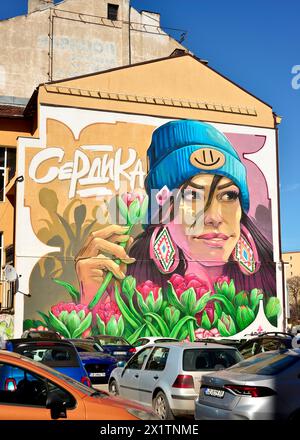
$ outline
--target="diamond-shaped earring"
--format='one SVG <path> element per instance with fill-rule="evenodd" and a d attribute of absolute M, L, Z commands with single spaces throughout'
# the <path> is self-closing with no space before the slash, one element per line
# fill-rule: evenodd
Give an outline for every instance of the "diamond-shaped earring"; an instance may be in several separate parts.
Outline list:
<path fill-rule="evenodd" d="M 159 271 L 164 274 L 172 273 L 176 268 L 179 264 L 178 249 L 176 245 L 172 240 L 171 236 L 167 227 L 158 226 L 154 230 L 151 237 L 150 246 L 150 257 L 155 263 Z"/>
<path fill-rule="evenodd" d="M 246 275 L 253 275 L 258 271 L 260 267 L 260 263 L 256 246 L 254 241 L 250 233 L 247 228 L 243 225 L 241 225 L 241 232 L 240 237 L 232 253 L 232 257 L 238 264 L 241 271 Z"/>

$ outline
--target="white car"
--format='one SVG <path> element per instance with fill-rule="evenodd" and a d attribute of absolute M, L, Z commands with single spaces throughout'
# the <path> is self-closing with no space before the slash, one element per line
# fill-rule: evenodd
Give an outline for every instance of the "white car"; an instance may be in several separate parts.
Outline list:
<path fill-rule="evenodd" d="M 161 419 L 172 420 L 176 416 L 194 416 L 195 400 L 199 394 L 201 378 L 204 374 L 226 368 L 242 360 L 242 357 L 236 348 L 219 344 L 207 343 L 173 342 L 169 343 L 150 344 L 144 347 L 131 358 L 124 367 L 118 367 L 113 370 L 109 379 L 109 390 L 111 394 L 136 401 L 153 408 L 156 413 Z"/>
<path fill-rule="evenodd" d="M 152 344 L 162 343 L 166 343 L 179 342 L 179 340 L 175 338 L 157 337 L 143 337 L 138 339 L 137 340 L 134 344 L 133 344 L 136 349 L 136 353 L 137 352 L 146 346 Z"/>

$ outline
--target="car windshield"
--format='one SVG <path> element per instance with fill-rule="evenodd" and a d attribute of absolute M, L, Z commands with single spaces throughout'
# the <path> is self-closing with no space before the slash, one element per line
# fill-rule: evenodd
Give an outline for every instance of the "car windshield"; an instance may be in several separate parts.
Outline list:
<path fill-rule="evenodd" d="M 103 345 L 129 345 L 129 344 L 126 340 L 122 338 L 112 337 L 98 337 L 97 340 Z"/>
<path fill-rule="evenodd" d="M 40 362 L 47 365 L 51 367 L 76 367 L 80 366 L 78 356 L 75 349 L 72 345 L 63 345 L 56 342 L 46 343 L 48 342 L 36 342 L 34 343 L 26 343 L 18 345 L 15 347 L 14 351 L 35 361 Z"/>
<path fill-rule="evenodd" d="M 238 351 L 234 349 L 185 349 L 183 355 L 183 370 L 188 371 L 197 371 L 206 370 L 211 371 L 229 367 L 241 361 L 242 357 Z"/>
<path fill-rule="evenodd" d="M 256 374 L 261 375 L 275 375 L 283 371 L 296 363 L 300 361 L 300 357 L 289 353 L 290 352 L 281 352 L 275 351 L 273 352 L 263 353 L 250 358 L 235 365 L 230 368 L 233 373 Z"/>
<path fill-rule="evenodd" d="M 76 348 L 78 352 L 104 352 L 104 351 L 100 345 L 96 342 L 75 341 L 72 341 Z"/>

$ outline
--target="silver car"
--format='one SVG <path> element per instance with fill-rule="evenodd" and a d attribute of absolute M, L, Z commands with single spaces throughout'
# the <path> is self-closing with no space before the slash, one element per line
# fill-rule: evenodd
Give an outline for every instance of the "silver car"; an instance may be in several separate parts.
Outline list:
<path fill-rule="evenodd" d="M 174 416 L 183 416 L 194 415 L 194 402 L 199 392 L 202 374 L 228 367 L 240 361 L 242 358 L 237 349 L 233 347 L 210 343 L 202 343 L 174 342 L 148 345 L 133 356 L 124 367 L 118 367 L 113 370 L 109 380 L 109 391 L 113 394 L 151 406 L 161 419 L 174 419 Z"/>
<path fill-rule="evenodd" d="M 218 419 L 243 420 L 266 420 L 289 419 L 300 420 L 300 349 L 291 350 L 285 349 L 259 354 L 241 362 L 224 371 L 203 376 L 199 397 L 195 403 L 195 420 L 214 420 Z"/>

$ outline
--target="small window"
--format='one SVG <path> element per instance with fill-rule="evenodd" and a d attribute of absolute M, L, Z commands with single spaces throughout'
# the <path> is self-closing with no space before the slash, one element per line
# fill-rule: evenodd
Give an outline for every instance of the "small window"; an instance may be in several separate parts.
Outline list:
<path fill-rule="evenodd" d="M 169 350 L 168 348 L 160 347 L 154 349 L 147 363 L 145 370 L 159 371 L 163 371 L 165 368 L 168 356 Z"/>
<path fill-rule="evenodd" d="M 113 21 L 119 20 L 118 19 L 118 13 L 119 5 L 113 4 L 108 4 L 107 7 L 107 18 Z"/>
<path fill-rule="evenodd" d="M 145 360 L 152 349 L 152 347 L 147 347 L 139 352 L 131 358 L 127 365 L 126 369 L 134 369 L 138 370 L 142 369 L 142 365 L 143 366 Z"/>

